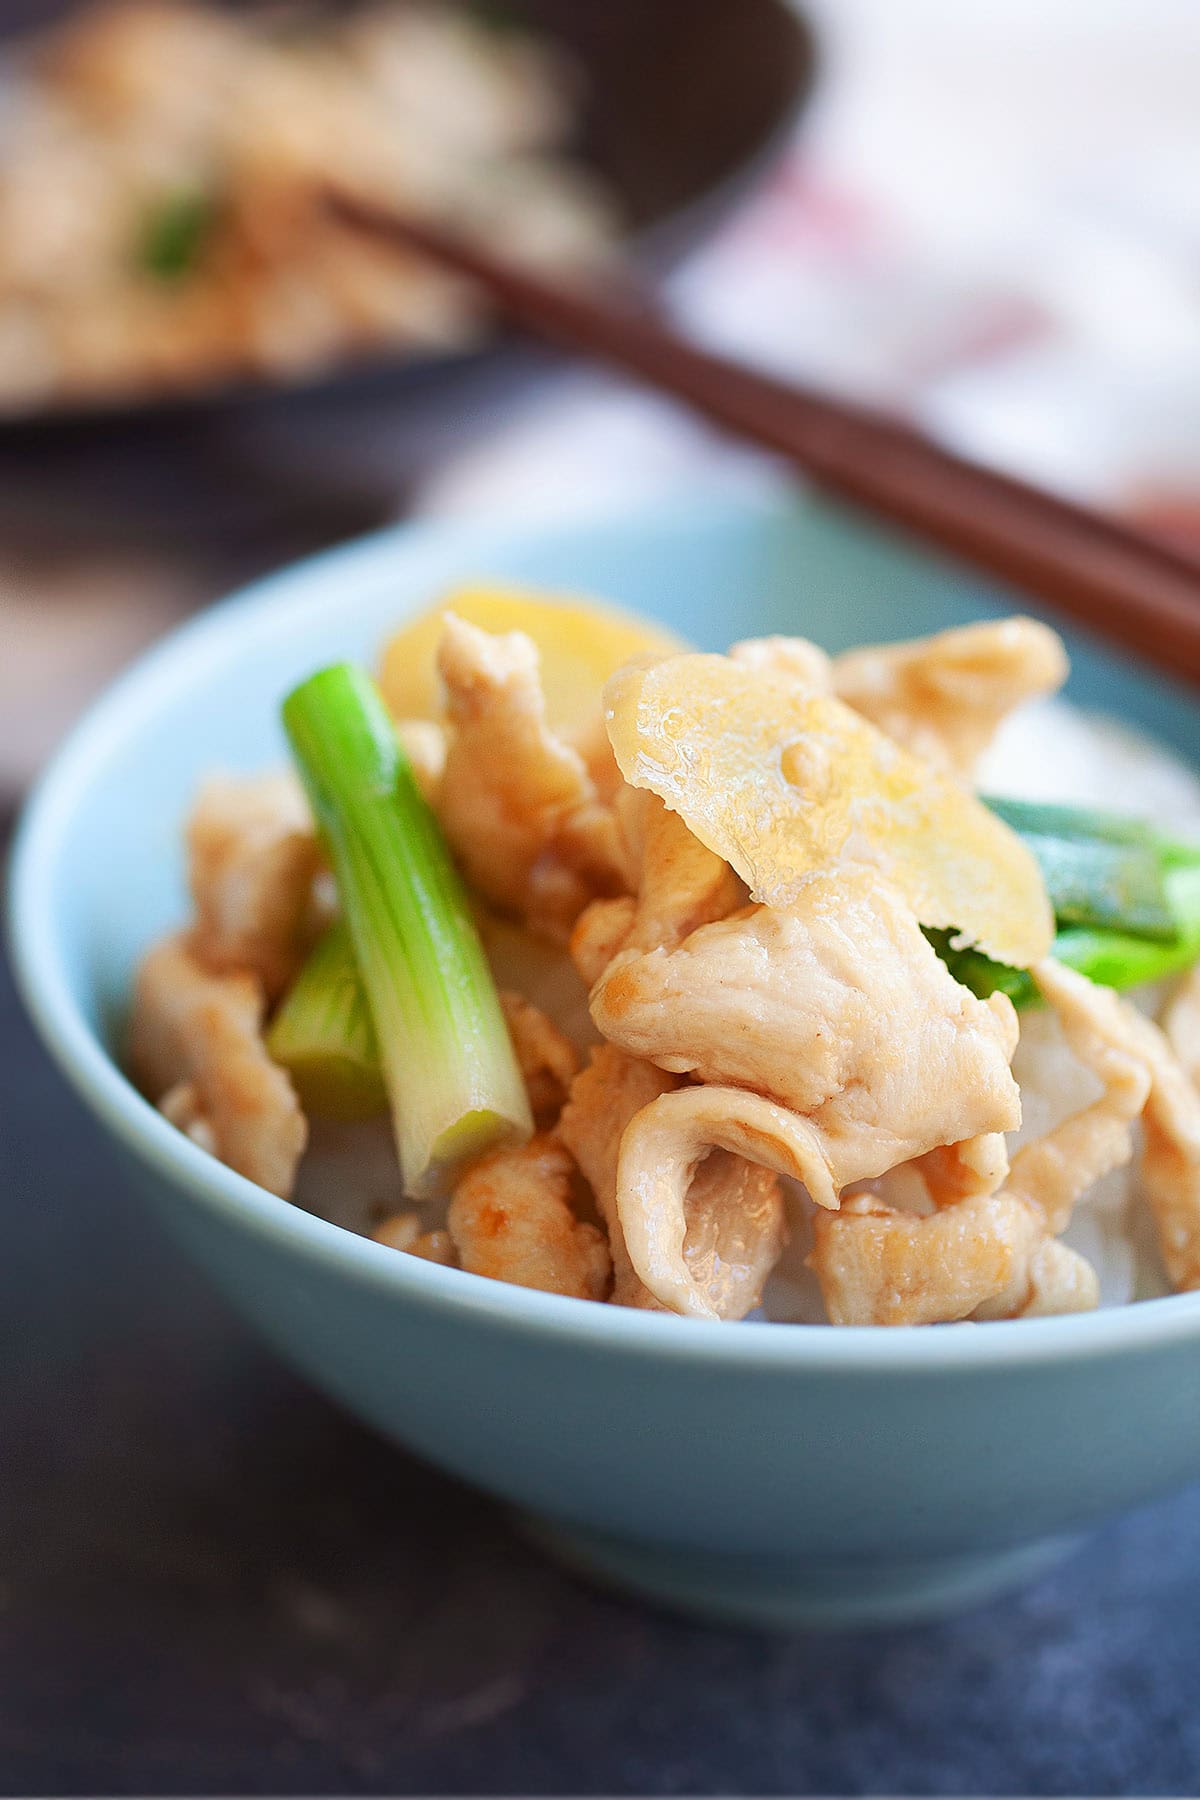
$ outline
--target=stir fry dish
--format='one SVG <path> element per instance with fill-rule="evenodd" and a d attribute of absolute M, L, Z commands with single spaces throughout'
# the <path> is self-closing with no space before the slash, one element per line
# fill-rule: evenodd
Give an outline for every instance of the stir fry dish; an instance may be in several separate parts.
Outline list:
<path fill-rule="evenodd" d="M 192 921 L 147 952 L 135 979 L 128 1066 L 145 1094 L 193 1141 L 260 1186 L 365 1229 L 396 1252 L 559 1295 L 710 1320 L 789 1317 L 846 1325 L 915 1325 L 1081 1311 L 1136 1292 L 1105 1293 L 1114 1244 L 1147 1229 L 1163 1287 L 1200 1287 L 1200 841 L 1135 815 L 979 787 L 979 761 L 1019 707 L 1046 708 L 1068 669 L 1061 642 L 1048 627 L 1018 616 L 832 657 L 802 638 L 762 638 L 701 655 L 652 623 L 594 604 L 480 586 L 456 590 L 387 644 L 377 678 L 345 662 L 313 672 L 282 704 L 294 770 L 206 780 L 186 826 Z"/>
<path fill-rule="evenodd" d="M 332 218 L 320 199 L 325 186 L 495 237 L 531 260 L 570 266 L 603 256 L 614 226 L 609 196 L 565 153 L 579 112 L 576 74 L 550 46 L 483 21 L 483 10 L 419 0 L 393 0 L 333 13 L 286 5 L 239 14 L 187 0 L 112 0 L 7 53 L 0 68 L 0 412 L 154 397 L 246 378 L 304 379 L 351 358 L 457 349 L 477 339 L 483 324 L 477 297 L 427 264 L 373 244 Z"/>

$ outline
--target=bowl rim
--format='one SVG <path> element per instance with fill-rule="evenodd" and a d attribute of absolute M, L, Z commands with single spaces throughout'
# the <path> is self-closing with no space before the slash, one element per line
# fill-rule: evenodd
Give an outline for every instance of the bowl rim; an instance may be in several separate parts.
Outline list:
<path fill-rule="evenodd" d="M 8 936 L 17 986 L 39 1036 L 69 1084 L 111 1136 L 167 1182 L 236 1227 L 395 1296 L 528 1335 L 566 1337 L 597 1352 L 765 1370 L 900 1372 L 936 1376 L 964 1369 L 989 1370 L 1141 1352 L 1200 1337 L 1200 1292 L 1165 1296 L 1084 1314 L 924 1329 L 684 1320 L 521 1288 L 405 1256 L 279 1198 L 217 1162 L 169 1124 L 136 1090 L 86 1019 L 72 984 L 52 905 L 62 853 L 107 753 L 162 713 L 175 689 L 194 688 L 239 635 L 244 656 L 284 618 L 299 622 L 372 567 L 390 570 L 454 543 L 456 554 L 473 555 L 529 543 L 568 545 L 579 530 L 685 528 L 689 522 L 765 525 L 796 510 L 796 496 L 746 499 L 726 493 L 638 509 L 590 510 L 574 520 L 429 520 L 393 525 L 253 581 L 164 636 L 103 691 L 69 733 L 26 801 L 12 847 L 8 883 Z"/>

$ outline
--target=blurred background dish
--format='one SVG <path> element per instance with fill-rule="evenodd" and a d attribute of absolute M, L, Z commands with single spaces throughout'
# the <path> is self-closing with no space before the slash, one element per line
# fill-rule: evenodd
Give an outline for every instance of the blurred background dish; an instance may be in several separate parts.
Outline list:
<path fill-rule="evenodd" d="M 813 68 L 809 37 L 778 0 L 751 0 L 737 12 L 715 5 L 583 8 L 552 0 L 514 0 L 502 10 L 473 0 L 384 0 L 345 7 L 222 7 L 200 0 L 106 0 L 16 40 L 0 66 L 0 417 L 18 419 L 230 392 L 255 383 L 303 386 L 354 363 L 373 367 L 463 353 L 488 335 L 477 295 L 416 259 L 382 255 L 323 211 L 321 184 L 447 219 L 536 262 L 566 269 L 613 262 L 619 241 L 674 219 L 676 248 L 700 227 L 716 195 L 764 153 L 807 89 Z"/>

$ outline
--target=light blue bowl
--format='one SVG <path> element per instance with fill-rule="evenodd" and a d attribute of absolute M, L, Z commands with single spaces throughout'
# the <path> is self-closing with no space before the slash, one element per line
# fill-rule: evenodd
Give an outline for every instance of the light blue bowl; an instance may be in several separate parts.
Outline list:
<path fill-rule="evenodd" d="M 63 1071 L 107 1129 L 157 1213 L 284 1356 L 380 1430 L 529 1514 L 543 1539 L 589 1570 L 668 1601 L 721 1615 L 777 1624 L 872 1622 L 925 1615 L 963 1604 L 1031 1573 L 1093 1522 L 1200 1476 L 1200 1293 L 1088 1316 L 917 1331 L 691 1323 L 507 1287 L 400 1255 L 287 1205 L 216 1164 L 166 1124 L 127 1083 L 111 1051 L 138 951 L 183 913 L 179 824 L 197 778 L 213 764 L 250 770 L 281 757 L 277 700 L 317 663 L 346 655 L 370 657 L 388 628 L 454 579 L 489 576 L 592 591 L 653 613 L 706 646 L 771 629 L 804 632 L 830 647 L 920 632 L 1001 609 L 997 597 L 816 505 L 734 506 L 719 502 L 570 529 L 423 527 L 395 530 L 273 578 L 180 631 L 121 680 L 80 726 L 43 781 L 26 817 L 13 863 L 12 926 L 19 980 L 40 1031 Z M 1189 752 L 1197 707 L 1182 691 L 1075 644 L 1075 697 L 1108 706 Z"/>

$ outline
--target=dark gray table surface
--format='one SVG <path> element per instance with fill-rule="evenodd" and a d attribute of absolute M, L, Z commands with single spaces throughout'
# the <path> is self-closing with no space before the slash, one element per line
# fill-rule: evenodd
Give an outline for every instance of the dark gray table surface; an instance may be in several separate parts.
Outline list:
<path fill-rule="evenodd" d="M 129 1199 L 94 1130 L 35 1045 L 4 971 L 0 973 L 0 1170 L 5 1212 L 0 1274 L 0 1791 L 6 1794 L 610 1793 L 1195 1794 L 1200 1766 L 1200 1492 L 1193 1491 L 1109 1528 L 1041 1584 L 951 1624 L 872 1636 L 760 1636 L 680 1621 L 580 1586 L 516 1537 L 500 1510 L 361 1430 L 278 1365 L 168 1246 Z"/>

